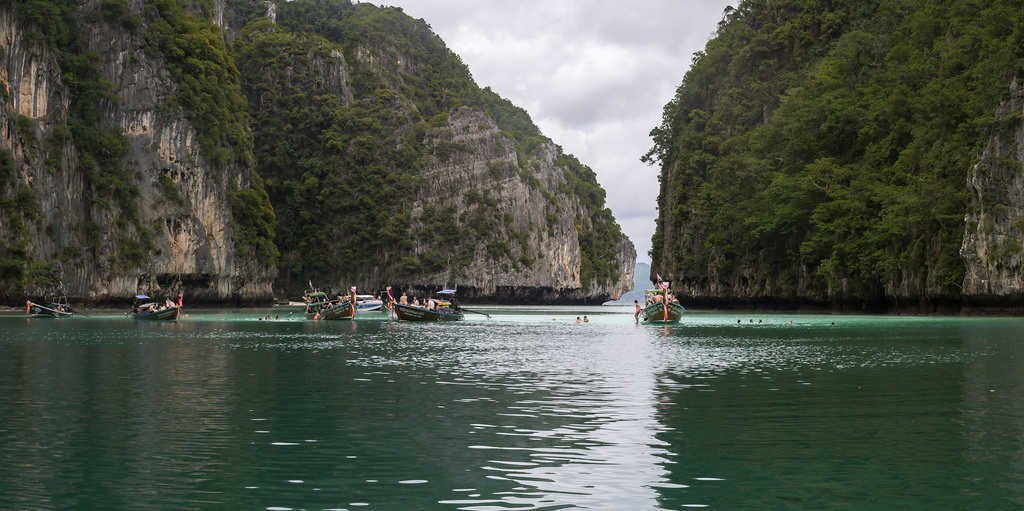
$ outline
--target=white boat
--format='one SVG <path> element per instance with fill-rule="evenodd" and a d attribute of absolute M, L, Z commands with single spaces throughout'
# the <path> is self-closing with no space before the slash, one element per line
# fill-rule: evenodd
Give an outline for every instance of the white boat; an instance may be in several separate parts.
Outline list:
<path fill-rule="evenodd" d="M 357 310 L 360 312 L 370 312 L 383 310 L 383 301 L 371 295 L 356 295 L 356 300 Z"/>

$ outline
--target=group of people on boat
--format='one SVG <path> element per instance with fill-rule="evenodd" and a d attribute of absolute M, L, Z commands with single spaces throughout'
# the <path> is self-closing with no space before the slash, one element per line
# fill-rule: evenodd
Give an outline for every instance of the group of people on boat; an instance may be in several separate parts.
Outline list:
<path fill-rule="evenodd" d="M 646 296 L 645 303 L 645 307 L 656 303 L 661 303 L 666 300 L 669 303 L 679 303 L 678 298 L 670 292 L 665 293 L 664 295 L 655 293 L 649 294 Z M 635 304 L 639 305 L 638 303 L 635 299 Z"/>
<path fill-rule="evenodd" d="M 150 312 L 155 312 L 178 307 L 178 304 L 169 299 L 165 299 L 165 301 L 161 303 L 153 301 L 154 302 L 139 303 L 133 304 L 131 313 L 136 314 Z"/>
<path fill-rule="evenodd" d="M 420 307 L 430 311 L 436 311 L 456 307 L 453 299 L 446 301 L 440 301 L 428 296 L 421 302 L 419 298 L 414 295 L 412 297 L 412 302 L 409 301 L 409 295 L 403 291 L 402 293 L 396 302 L 402 305 L 406 305 L 416 307 Z M 389 303 L 389 309 L 393 304 L 394 303 Z"/>

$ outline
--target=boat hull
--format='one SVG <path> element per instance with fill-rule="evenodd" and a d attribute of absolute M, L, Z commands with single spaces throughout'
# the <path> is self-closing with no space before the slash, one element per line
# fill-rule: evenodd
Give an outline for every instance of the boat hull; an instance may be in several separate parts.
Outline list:
<path fill-rule="evenodd" d="M 58 310 L 56 304 L 51 304 L 48 306 L 34 303 L 30 303 L 29 311 L 30 317 L 38 317 L 61 318 L 71 317 L 74 313 L 67 311 Z"/>
<path fill-rule="evenodd" d="M 465 319 L 463 313 L 458 311 L 434 311 L 421 307 L 399 304 L 394 305 L 396 315 L 399 320 L 406 321 L 417 321 L 421 322 L 440 321 L 457 321 Z"/>
<path fill-rule="evenodd" d="M 667 306 L 663 303 L 655 303 L 648 306 L 641 311 L 641 320 L 645 323 L 659 324 L 678 323 L 680 320 L 685 309 L 680 305 L 676 303 L 668 303 Z"/>
<path fill-rule="evenodd" d="M 363 303 L 357 303 L 357 308 L 358 312 L 378 312 L 384 310 L 383 303 L 379 301 L 375 302 Z"/>
<path fill-rule="evenodd" d="M 320 310 L 316 316 L 318 320 L 352 320 L 355 314 L 355 311 L 350 302 L 346 301 L 339 304 L 335 304 Z"/>
<path fill-rule="evenodd" d="M 180 307 L 170 307 L 165 309 L 156 311 L 133 313 L 133 318 L 140 320 L 152 320 L 173 321 L 178 319 L 180 312 Z"/>

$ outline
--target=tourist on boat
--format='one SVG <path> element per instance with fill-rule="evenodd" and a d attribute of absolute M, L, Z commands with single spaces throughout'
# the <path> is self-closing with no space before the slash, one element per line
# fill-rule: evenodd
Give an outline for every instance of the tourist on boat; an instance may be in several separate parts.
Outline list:
<path fill-rule="evenodd" d="M 408 299 L 407 295 L 403 290 L 403 292 L 400 297 L 399 302 L 400 304 L 404 305 L 408 305 Z"/>
<path fill-rule="evenodd" d="M 417 297 L 414 296 L 413 299 L 412 305 L 415 306 L 420 306 L 420 303 Z"/>
<path fill-rule="evenodd" d="M 426 305 L 427 310 L 436 310 L 436 302 L 432 298 L 427 300 Z"/>

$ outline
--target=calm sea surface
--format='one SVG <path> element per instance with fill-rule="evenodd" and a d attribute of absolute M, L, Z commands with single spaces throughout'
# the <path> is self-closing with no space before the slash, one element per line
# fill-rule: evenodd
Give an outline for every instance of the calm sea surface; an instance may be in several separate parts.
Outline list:
<path fill-rule="evenodd" d="M 0 509 L 345 509 L 352 510 L 689 509 L 1024 509 L 1024 319 L 720 314 L 688 313 L 677 327 L 636 326 L 627 308 L 489 308 L 492 319 L 471 315 L 457 324 L 408 324 L 364 317 L 354 322 L 310 322 L 279 308 L 280 320 L 256 320 L 267 311 L 198 312 L 176 323 L 138 322 L 108 312 L 61 321 L 0 315 Z M 591 322 L 577 325 L 574 318 L 585 313 Z"/>

